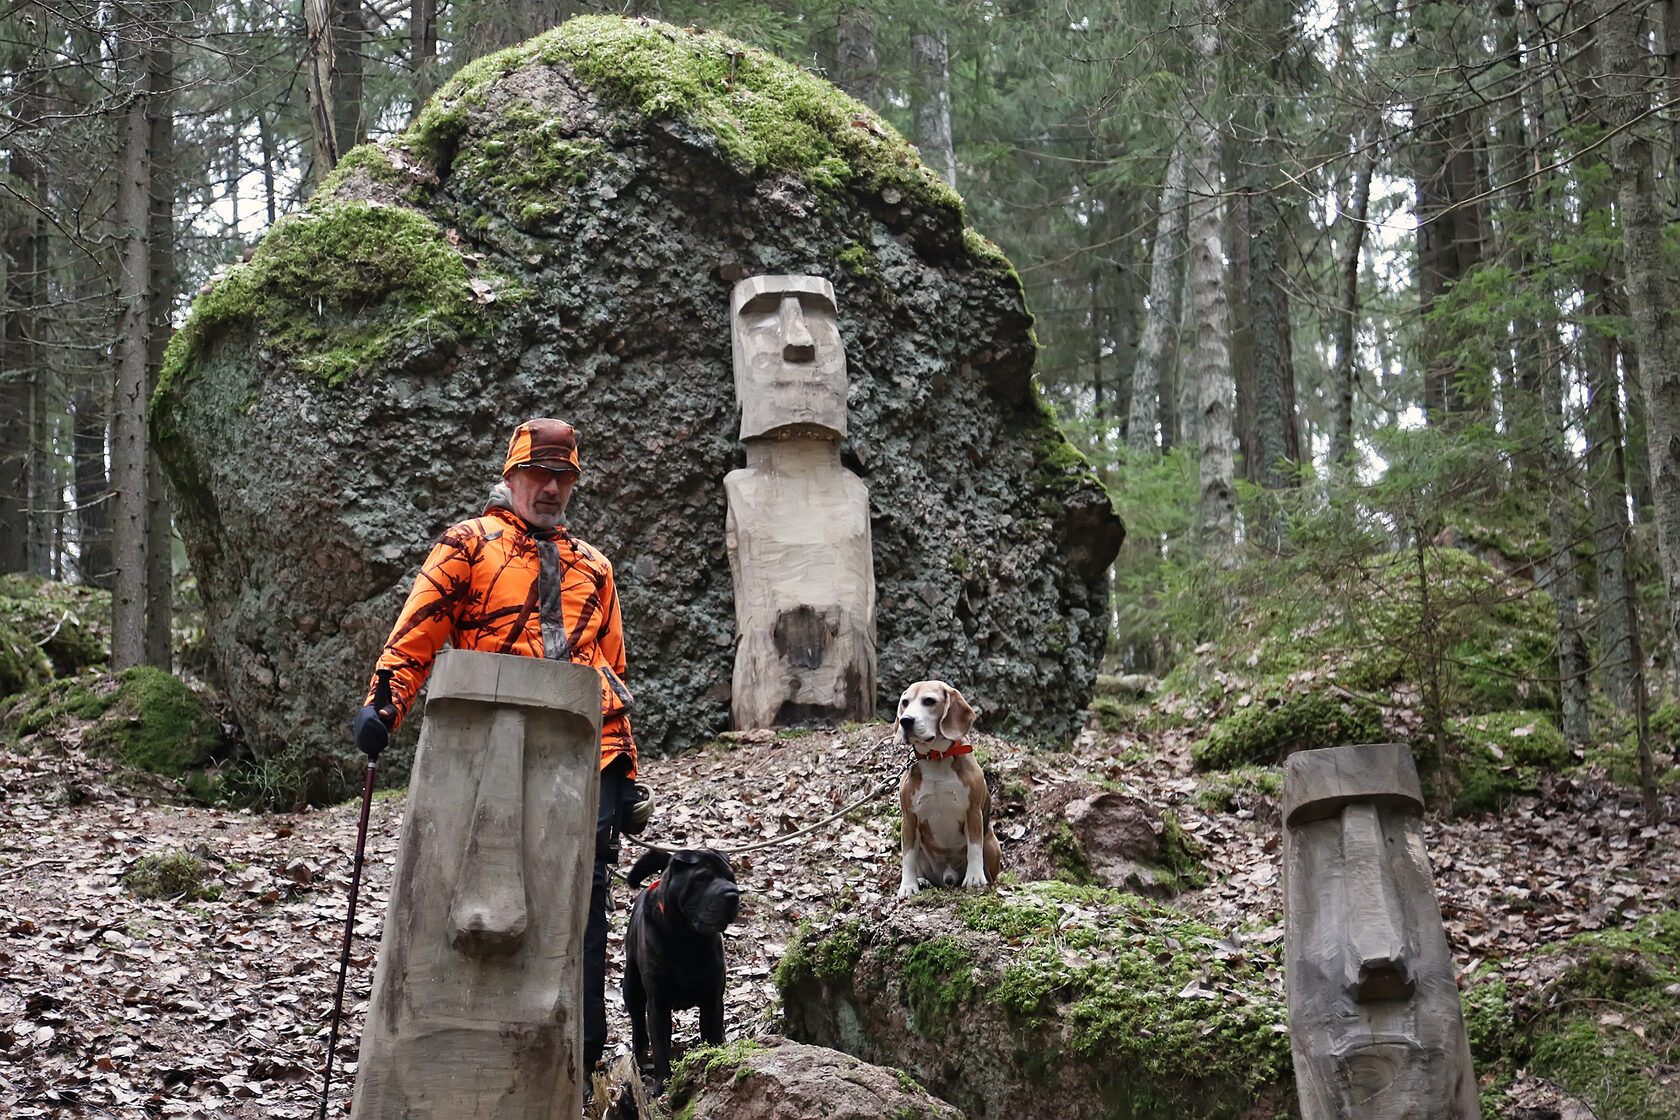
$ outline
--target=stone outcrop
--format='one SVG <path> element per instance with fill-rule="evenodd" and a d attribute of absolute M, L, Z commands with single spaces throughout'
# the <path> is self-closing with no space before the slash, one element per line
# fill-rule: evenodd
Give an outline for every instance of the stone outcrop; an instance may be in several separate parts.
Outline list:
<path fill-rule="evenodd" d="M 618 567 L 639 742 L 656 753 L 706 740 L 728 726 L 734 616 L 724 537 L 724 476 L 742 464 L 730 357 L 729 292 L 744 275 L 821 275 L 835 286 L 850 383 L 842 464 L 867 480 L 878 597 L 879 713 L 908 681 L 935 676 L 960 684 L 991 731 L 1046 737 L 1071 733 L 1088 697 L 1106 632 L 1105 572 L 1124 534 L 1104 491 L 1057 428 L 1032 379 L 1035 346 L 1019 280 L 997 248 L 965 226 L 961 202 L 876 115 L 802 69 L 732 40 L 642 20 L 586 17 L 464 68 L 394 143 L 354 149 L 304 211 L 279 221 L 251 257 L 208 285 L 171 346 L 151 418 L 205 606 L 208 638 L 249 741 L 259 750 L 347 751 L 348 727 L 378 649 L 428 545 L 453 521 L 480 513 L 512 426 L 533 415 L 557 415 L 577 425 L 584 469 L 569 521 Z"/>
<path fill-rule="evenodd" d="M 773 1037 L 758 1043 L 742 1044 L 703 1053 L 672 1090 L 671 1103 L 686 1120 L 810 1120 L 813 1116 L 832 1120 L 964 1120 L 962 1111 L 934 1097 L 898 1070 L 872 1065 L 834 1050 Z"/>
<path fill-rule="evenodd" d="M 806 931 L 790 946 L 777 974 L 788 1038 L 845 1051 L 865 1061 L 901 1067 L 932 1094 L 962 1109 L 971 1120 L 1053 1115 L 1071 1120 L 1173 1120 L 1188 1116 L 1228 1120 L 1265 1120 L 1292 1112 L 1293 1098 L 1283 1002 L 1264 976 L 1279 966 L 1276 947 L 1249 945 L 1160 904 L 1107 890 L 1044 882 L 975 892 L 926 891 L 871 924 L 842 918 Z"/>

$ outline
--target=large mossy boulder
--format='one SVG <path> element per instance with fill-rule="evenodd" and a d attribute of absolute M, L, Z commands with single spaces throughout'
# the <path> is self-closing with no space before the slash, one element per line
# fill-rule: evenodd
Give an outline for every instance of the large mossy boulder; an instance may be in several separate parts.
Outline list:
<path fill-rule="evenodd" d="M 481 511 L 513 424 L 533 415 L 561 415 L 579 428 L 584 475 L 570 510 L 573 529 L 612 556 L 619 573 L 639 742 L 657 752 L 701 742 L 728 726 L 735 615 L 724 538 L 724 475 L 741 464 L 727 312 L 734 283 L 753 274 L 818 274 L 834 283 L 851 382 L 843 462 L 868 483 L 873 534 L 881 711 L 909 681 L 936 675 L 959 683 L 993 731 L 1051 739 L 1075 730 L 1105 641 L 1105 572 L 1124 534 L 1105 492 L 1056 426 L 1032 378 L 1035 342 L 1019 279 L 993 244 L 965 226 L 961 201 L 877 115 L 806 71 L 737 41 L 648 21 L 589 16 L 464 68 L 394 143 L 355 149 L 304 210 L 277 223 L 252 256 L 209 285 L 171 346 L 152 419 L 205 607 L 209 639 L 248 738 L 259 751 L 347 749 L 349 718 L 419 561 L 444 527 Z"/>
<path fill-rule="evenodd" d="M 901 1067 L 936 1096 L 961 1108 L 971 1120 L 1047 1115 L 1046 1100 L 1066 1120 L 1175 1120 L 1184 1116 L 1256 1119 L 1295 1114 L 1293 1082 L 1277 948 L 1245 943 L 1156 902 L 1103 889 L 1041 882 L 974 894 L 932 890 L 888 911 L 876 926 L 847 920 L 804 932 L 789 948 L 777 973 L 788 1038 L 841 1050 L 868 1062 Z"/>

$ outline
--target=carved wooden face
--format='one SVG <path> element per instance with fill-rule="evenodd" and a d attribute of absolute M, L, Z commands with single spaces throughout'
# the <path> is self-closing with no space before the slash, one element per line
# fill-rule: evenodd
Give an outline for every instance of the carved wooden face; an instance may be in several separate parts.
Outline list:
<path fill-rule="evenodd" d="M 847 384 L 845 359 L 832 287 L 826 279 L 808 276 L 758 276 L 739 282 L 732 299 L 731 331 L 737 399 L 742 409 L 741 439 L 757 438 L 784 429 L 805 430 L 820 438 L 843 438 L 846 433 Z"/>
<path fill-rule="evenodd" d="M 1323 801 L 1302 800 L 1291 806 L 1285 849 L 1287 940 L 1286 976 L 1292 1044 L 1304 1118 L 1392 1120 L 1410 1116 L 1474 1116 L 1475 1090 L 1455 979 L 1424 846 L 1421 819 L 1409 795 L 1362 789 Z"/>

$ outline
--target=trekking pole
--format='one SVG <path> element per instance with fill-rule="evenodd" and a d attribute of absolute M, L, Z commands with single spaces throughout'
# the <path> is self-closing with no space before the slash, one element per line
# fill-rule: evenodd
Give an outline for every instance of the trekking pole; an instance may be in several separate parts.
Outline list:
<path fill-rule="evenodd" d="M 366 835 L 374 786 L 377 756 L 367 759 L 365 778 L 351 884 L 347 921 L 343 941 L 327 1049 L 324 1079 L 318 1120 L 326 1120 L 333 1062 L 340 1022 L 342 1003 L 352 942 L 360 878 L 363 865 Z M 393 669 L 378 669 L 373 704 L 382 712 L 391 705 L 390 681 Z"/>

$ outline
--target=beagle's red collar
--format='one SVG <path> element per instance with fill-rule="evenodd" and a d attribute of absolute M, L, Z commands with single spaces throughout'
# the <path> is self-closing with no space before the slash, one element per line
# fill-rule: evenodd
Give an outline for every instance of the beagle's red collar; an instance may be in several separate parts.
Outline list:
<path fill-rule="evenodd" d="M 972 753 L 972 747 L 965 743 L 958 741 L 944 751 L 935 750 L 924 754 L 917 752 L 919 760 L 936 761 L 960 755 Z"/>

